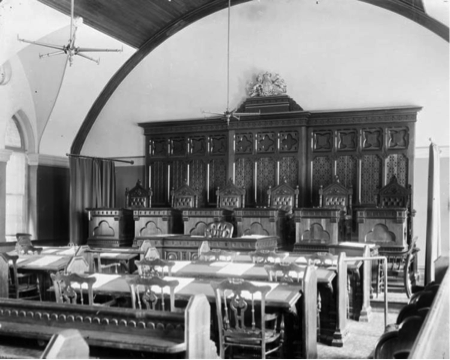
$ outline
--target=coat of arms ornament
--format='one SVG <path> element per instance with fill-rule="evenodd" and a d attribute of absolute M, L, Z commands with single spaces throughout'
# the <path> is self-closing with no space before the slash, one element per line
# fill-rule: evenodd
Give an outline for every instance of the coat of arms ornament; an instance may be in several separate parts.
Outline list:
<path fill-rule="evenodd" d="M 281 95 L 286 93 L 286 85 L 284 80 L 277 74 L 273 75 L 268 72 L 258 74 L 256 78 L 256 82 L 250 85 L 249 90 L 249 97 L 268 96 Z"/>

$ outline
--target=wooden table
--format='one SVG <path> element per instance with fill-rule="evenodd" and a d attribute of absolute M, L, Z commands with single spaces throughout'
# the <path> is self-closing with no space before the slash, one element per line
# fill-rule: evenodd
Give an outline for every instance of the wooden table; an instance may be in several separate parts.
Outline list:
<path fill-rule="evenodd" d="M 146 237 L 157 248 L 163 259 L 172 260 L 196 260 L 198 257 L 198 250 L 204 241 L 208 241 L 209 245 L 211 249 L 218 249 L 235 251 L 240 252 L 248 252 L 258 250 L 273 250 L 277 248 L 278 240 L 278 236 L 267 236 L 255 235 L 232 238 L 207 238 L 203 236 L 195 235 L 190 235 L 165 234 Z M 133 246 L 140 246 L 143 240 L 141 239 L 134 242 Z"/>
<path fill-rule="evenodd" d="M 135 260 L 142 255 L 142 251 L 138 248 L 113 248 L 115 249 L 107 248 L 89 248 L 85 249 L 82 256 L 85 258 L 89 265 L 90 269 L 94 269 L 94 266 L 92 254 L 100 254 L 101 260 L 106 260 L 106 263 L 118 262 L 126 271 L 126 273 L 133 273 L 136 268 L 133 260 Z"/>
<path fill-rule="evenodd" d="M 303 354 L 307 353 L 317 357 L 316 344 L 316 323 L 317 315 L 316 311 L 317 295 L 316 271 L 312 270 L 304 282 L 297 284 L 288 284 L 258 281 L 259 282 L 251 281 L 257 285 L 268 285 L 273 289 L 266 295 L 266 306 L 275 309 L 281 309 L 286 312 L 290 312 L 297 313 L 298 308 L 301 312 L 299 315 L 301 322 L 300 326 L 302 330 L 300 335 L 289 332 L 288 336 L 290 340 L 301 335 L 301 340 Z M 180 277 L 165 277 L 166 280 L 178 280 L 179 284 L 175 290 L 175 295 L 177 299 L 188 300 L 193 296 L 199 294 L 204 294 L 212 306 L 215 307 L 215 297 L 214 292 L 211 286 L 211 279 L 202 279 L 190 277 Z M 117 296 L 131 296 L 129 286 L 126 279 L 133 278 L 138 275 L 103 274 L 96 273 L 88 275 L 97 279 L 93 287 L 94 294 L 99 294 Z M 211 313 L 212 319 L 216 317 Z M 255 302 L 260 301 L 255 297 Z"/>

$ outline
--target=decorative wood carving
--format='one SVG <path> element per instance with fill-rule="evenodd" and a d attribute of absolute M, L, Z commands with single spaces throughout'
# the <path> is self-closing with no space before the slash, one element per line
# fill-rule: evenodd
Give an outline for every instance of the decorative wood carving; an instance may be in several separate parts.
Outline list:
<path fill-rule="evenodd" d="M 381 186 L 382 180 L 382 160 L 380 156 L 376 155 L 365 155 L 362 157 L 361 186 L 361 199 L 362 203 L 367 204 L 376 204 L 376 198 L 375 193 L 377 189 Z"/>
<path fill-rule="evenodd" d="M 276 143 L 275 138 L 275 133 L 273 132 L 263 132 L 257 134 L 257 152 L 259 153 L 263 153 L 274 152 L 275 150 Z"/>
<path fill-rule="evenodd" d="M 380 129 L 364 129 L 363 132 L 363 150 L 380 150 L 382 146 L 383 140 L 382 130 Z"/>
<path fill-rule="evenodd" d="M 188 144 L 189 154 L 191 155 L 204 156 L 206 152 L 206 138 L 203 136 L 193 136 L 188 139 Z"/>
<path fill-rule="evenodd" d="M 280 147 L 279 151 L 282 152 L 295 152 L 298 150 L 299 142 L 299 133 L 296 131 L 290 131 L 288 132 L 282 131 L 279 133 L 280 141 Z"/>
<path fill-rule="evenodd" d="M 409 145 L 409 132 L 407 128 L 389 128 L 391 129 L 387 129 L 389 142 L 388 145 L 388 149 L 407 149 Z"/>
<path fill-rule="evenodd" d="M 355 151 L 358 143 L 357 132 L 356 130 L 339 130 L 338 133 L 338 142 L 337 147 L 338 151 Z"/>
<path fill-rule="evenodd" d="M 314 144 L 313 147 L 314 151 L 329 151 L 332 149 L 333 145 L 333 135 L 331 131 L 317 131 L 313 133 Z"/>
<path fill-rule="evenodd" d="M 227 138 L 226 136 L 222 134 L 217 134 L 219 135 L 213 135 L 209 136 L 209 153 L 212 155 L 225 155 L 227 152 L 228 147 L 227 144 Z"/>

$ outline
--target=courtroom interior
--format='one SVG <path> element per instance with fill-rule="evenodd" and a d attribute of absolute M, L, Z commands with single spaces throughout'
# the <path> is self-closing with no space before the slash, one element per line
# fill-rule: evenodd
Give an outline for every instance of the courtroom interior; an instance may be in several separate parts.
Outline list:
<path fill-rule="evenodd" d="M 449 358 L 449 153 L 449 2 L 444 0 L 2 0 L 0 4 L 0 358 Z"/>

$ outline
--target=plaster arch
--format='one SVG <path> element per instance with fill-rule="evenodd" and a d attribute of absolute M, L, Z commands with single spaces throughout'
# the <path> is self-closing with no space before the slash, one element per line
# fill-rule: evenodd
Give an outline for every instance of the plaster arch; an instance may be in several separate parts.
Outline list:
<path fill-rule="evenodd" d="M 71 154 L 80 154 L 87 137 L 95 122 L 104 107 L 117 88 L 136 66 L 140 63 L 154 50 L 166 40 L 179 31 L 190 25 L 194 22 L 223 9 L 227 7 L 227 3 L 217 0 L 200 7 L 184 15 L 176 21 L 162 28 L 158 33 L 153 36 L 118 70 L 110 80 L 95 101 L 85 118 L 72 144 L 71 149 Z M 399 0 L 357 0 L 365 3 L 370 4 L 403 16 L 428 29 L 449 43 L 449 28 L 445 25 L 428 16 L 425 11 Z M 248 2 L 249 0 L 237 0 L 232 5 L 236 5 Z"/>

